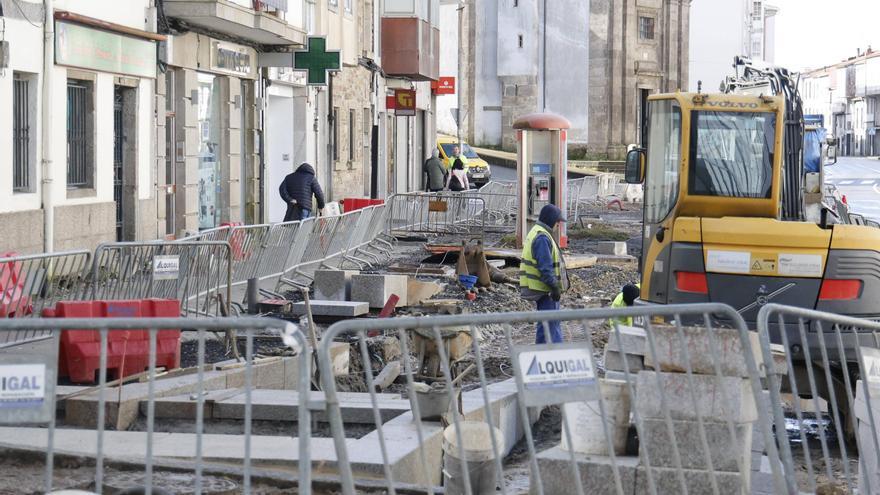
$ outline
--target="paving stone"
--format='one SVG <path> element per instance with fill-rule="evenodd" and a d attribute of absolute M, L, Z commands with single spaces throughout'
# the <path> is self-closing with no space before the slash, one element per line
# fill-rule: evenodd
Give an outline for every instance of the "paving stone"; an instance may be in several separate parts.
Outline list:
<path fill-rule="evenodd" d="M 598 241 L 598 253 L 604 255 L 611 255 L 620 256 L 627 255 L 627 246 L 625 242 L 615 241 Z"/>
<path fill-rule="evenodd" d="M 736 444 L 731 437 L 726 423 L 703 422 L 714 470 L 720 471 L 739 471 L 738 461 L 744 463 L 746 470 L 750 468 L 752 424 L 734 424 Z M 675 468 L 673 444 L 670 440 L 667 424 L 664 420 L 650 419 L 643 419 L 639 435 L 639 448 L 647 450 L 651 466 Z M 697 422 L 673 420 L 672 425 L 682 467 L 688 469 L 708 469 L 705 452 L 701 441 Z"/>
<path fill-rule="evenodd" d="M 348 343 L 342 342 L 332 342 L 330 349 L 330 356 L 333 367 L 333 372 L 334 376 L 343 376 L 349 374 L 350 354 L 350 347 Z"/>
<path fill-rule="evenodd" d="M 346 301 L 350 300 L 351 286 L 351 276 L 360 272 L 353 270 L 329 270 L 319 269 L 314 272 L 314 285 L 315 299 L 324 300 Z"/>
<path fill-rule="evenodd" d="M 365 315 L 369 312 L 369 306 L 367 302 L 349 301 L 342 301 L 314 299 L 310 301 L 310 306 L 313 316 L 319 317 L 323 316 L 328 317 L 353 317 Z M 299 315 L 306 314 L 306 307 L 304 302 L 297 302 L 292 304 L 292 313 Z"/>
<path fill-rule="evenodd" d="M 577 482 L 572 473 L 571 454 L 558 446 L 538 453 L 537 458 L 543 492 L 547 494 L 567 494 L 576 493 Z M 585 494 L 618 494 L 613 466 L 609 457 L 591 455 L 575 454 L 575 459 L 579 472 L 581 485 Z M 638 466 L 638 458 L 618 456 L 615 459 L 618 474 L 620 478 L 624 494 L 630 495 L 635 493 L 636 477 Z M 531 478 L 530 493 L 537 494 L 537 479 Z M 657 493 L 674 493 L 659 491 Z"/>
<path fill-rule="evenodd" d="M 612 329 L 609 334 L 606 349 L 619 352 L 618 339 L 620 340 L 620 345 L 627 354 L 642 355 L 643 357 L 646 353 L 646 341 L 647 337 L 644 329 L 635 327 L 619 325 L 619 334 Z"/>
<path fill-rule="evenodd" d="M 736 423 L 752 422 L 757 420 L 757 410 L 753 393 L 748 381 L 738 377 L 719 377 L 715 376 L 678 373 L 657 372 L 646 370 L 638 374 L 636 390 L 637 395 L 635 406 L 643 419 L 665 419 L 663 400 L 672 419 L 697 421 L 699 415 L 704 421 L 723 422 L 730 420 Z M 659 389 L 658 376 L 663 387 Z M 693 409 L 695 400 L 697 409 Z"/>
<path fill-rule="evenodd" d="M 663 371 L 682 372 L 687 371 L 687 361 L 684 349 L 686 344 L 690 358 L 692 373 L 715 375 L 715 360 L 719 363 L 722 375 L 731 376 L 748 377 L 744 351 L 738 329 L 713 328 L 712 333 L 714 344 L 713 348 L 707 329 L 699 327 L 682 327 L 684 342 L 679 339 L 677 327 L 664 325 L 653 325 L 652 332 L 656 348 L 657 356 L 651 354 L 650 346 L 646 349 L 645 366 Z M 746 350 L 754 354 L 756 363 L 761 355 L 757 332 L 748 332 L 748 338 L 752 348 Z"/>
<path fill-rule="evenodd" d="M 408 305 L 407 295 L 408 291 L 407 276 L 399 275 L 371 274 L 357 274 L 351 276 L 351 299 L 355 301 L 364 301 L 368 302 L 371 308 L 383 308 L 390 295 L 395 294 L 400 298 L 396 307 L 404 307 Z"/>
<path fill-rule="evenodd" d="M 606 347 L 603 363 L 606 370 L 624 372 L 626 368 L 624 366 L 624 359 L 625 359 L 630 373 L 635 373 L 644 369 L 644 357 L 639 355 L 627 354 L 622 354 L 616 351 L 611 350 Z"/>
<path fill-rule="evenodd" d="M 714 473 L 719 495 L 742 495 L 747 492 L 750 482 L 750 471 L 747 470 L 745 480 L 740 472 L 725 472 L 716 470 Z M 651 470 L 653 481 L 657 494 L 671 494 L 684 493 L 677 469 L 656 467 L 652 466 Z M 709 471 L 701 470 L 683 469 L 685 487 L 688 494 L 708 494 L 713 493 L 712 482 L 712 475 Z M 649 486 L 648 469 L 643 466 L 637 467 L 635 494 L 646 494 L 651 493 Z"/>

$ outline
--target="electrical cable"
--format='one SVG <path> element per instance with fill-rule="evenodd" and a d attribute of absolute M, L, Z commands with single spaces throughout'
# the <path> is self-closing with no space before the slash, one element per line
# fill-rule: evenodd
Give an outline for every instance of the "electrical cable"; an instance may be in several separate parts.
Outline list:
<path fill-rule="evenodd" d="M 12 0 L 13 6 L 14 4 L 19 11 L 24 19 L 32 26 L 36 28 L 41 28 L 42 26 L 31 21 L 25 13 L 21 6 L 20 7 L 19 3 L 20 0 Z"/>

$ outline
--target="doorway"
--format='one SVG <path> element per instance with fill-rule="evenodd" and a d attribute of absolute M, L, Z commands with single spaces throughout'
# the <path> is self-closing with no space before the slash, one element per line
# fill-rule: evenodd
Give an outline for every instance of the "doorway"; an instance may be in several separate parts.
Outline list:
<path fill-rule="evenodd" d="M 114 117 L 113 187 L 115 207 L 116 241 L 133 241 L 136 237 L 136 227 L 137 189 L 136 185 L 137 137 L 136 127 L 137 123 L 137 91 L 134 87 L 115 85 L 113 105 Z"/>

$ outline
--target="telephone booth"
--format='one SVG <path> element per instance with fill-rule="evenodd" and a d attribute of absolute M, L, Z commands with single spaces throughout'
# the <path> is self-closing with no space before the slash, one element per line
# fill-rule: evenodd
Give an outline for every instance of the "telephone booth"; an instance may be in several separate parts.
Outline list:
<path fill-rule="evenodd" d="M 534 113 L 519 117 L 513 124 L 517 137 L 517 179 L 518 183 L 517 214 L 517 246 L 522 247 L 523 239 L 528 232 L 530 224 L 536 221 L 543 206 L 549 203 L 556 204 L 566 215 L 567 195 L 567 131 L 570 127 L 570 123 L 565 117 L 551 113 Z M 560 223 L 555 232 L 560 247 L 567 247 L 566 223 Z"/>

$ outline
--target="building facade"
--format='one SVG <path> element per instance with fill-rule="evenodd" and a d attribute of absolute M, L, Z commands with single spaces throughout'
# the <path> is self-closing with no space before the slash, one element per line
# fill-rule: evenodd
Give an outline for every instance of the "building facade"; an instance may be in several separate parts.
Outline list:
<path fill-rule="evenodd" d="M 868 47 L 864 52 L 836 64 L 808 71 L 801 75 L 799 90 L 804 101 L 804 113 L 809 114 L 822 114 L 826 129 L 834 136 L 839 138 L 839 154 L 846 156 L 880 156 L 880 120 L 875 116 L 880 102 L 880 53 Z"/>
<path fill-rule="evenodd" d="M 515 148 L 515 136 L 511 124 L 518 116 L 537 111 L 550 111 L 565 115 L 572 123 L 568 143 L 600 156 L 621 157 L 628 144 L 639 142 L 639 123 L 647 94 L 683 88 L 688 75 L 688 39 L 689 0 L 631 0 L 612 2 L 607 0 L 546 2 L 537 0 L 469 0 L 461 11 L 463 31 L 467 35 L 460 54 L 454 48 L 458 42 L 459 10 L 457 2 L 444 2 L 440 8 L 442 39 L 454 42 L 442 47 L 441 76 L 458 76 L 462 93 L 463 134 L 474 144 Z M 438 97 L 438 125 L 441 132 L 456 133 L 457 96 Z"/>
<path fill-rule="evenodd" d="M 142 238 L 155 231 L 155 197 L 153 170 L 154 114 L 153 94 L 156 83 L 156 45 L 164 39 L 155 30 L 155 12 L 149 0 L 122 3 L 106 1 L 85 2 L 56 0 L 52 11 L 46 13 L 43 3 L 19 1 L 16 6 L 5 0 L 1 2 L 5 38 L 10 44 L 10 58 L 0 72 L 0 171 L 0 227 L 4 232 L 3 251 L 34 252 L 80 248 L 92 249 L 101 242 Z M 44 46 L 44 36 L 51 41 Z"/>

